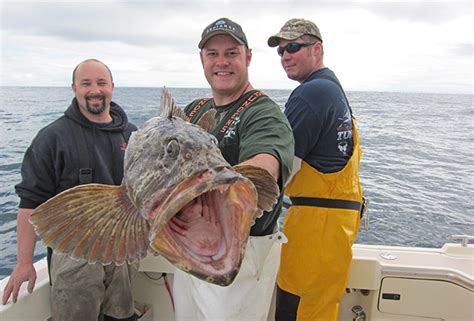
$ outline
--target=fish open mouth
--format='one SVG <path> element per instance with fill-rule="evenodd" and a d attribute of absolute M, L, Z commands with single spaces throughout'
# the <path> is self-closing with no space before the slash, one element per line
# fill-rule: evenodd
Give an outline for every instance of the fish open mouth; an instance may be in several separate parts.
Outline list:
<path fill-rule="evenodd" d="M 223 167 L 218 169 L 210 169 L 188 178 L 176 187 L 168 196 L 166 200 L 155 209 L 156 216 L 150 237 L 150 244 L 154 250 L 164 255 L 179 268 L 209 282 L 225 286 L 232 282 L 239 270 L 249 233 L 257 209 L 257 193 L 253 184 L 246 178 L 229 168 Z"/>

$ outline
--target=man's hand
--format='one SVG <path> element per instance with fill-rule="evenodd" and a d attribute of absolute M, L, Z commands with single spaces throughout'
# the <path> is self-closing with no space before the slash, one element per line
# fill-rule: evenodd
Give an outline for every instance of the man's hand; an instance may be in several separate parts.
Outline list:
<path fill-rule="evenodd" d="M 28 292 L 31 293 L 34 288 L 37 276 L 36 271 L 33 265 L 33 256 L 36 240 L 36 236 L 33 227 L 29 221 L 29 218 L 33 212 L 33 209 L 19 208 L 17 218 L 17 245 L 18 249 L 17 258 L 17 264 L 14 269 L 7 284 L 4 289 L 2 300 L 2 304 L 5 305 L 8 301 L 11 295 L 15 304 L 16 302 L 20 288 L 24 281 L 28 281 Z"/>
<path fill-rule="evenodd" d="M 30 294 L 33 291 L 37 277 L 36 271 L 32 263 L 26 264 L 17 264 L 11 274 L 8 282 L 4 289 L 2 300 L 2 304 L 5 305 L 8 301 L 11 295 L 12 296 L 13 302 L 16 303 L 18 297 L 19 291 L 23 282 L 28 281 L 28 285 L 27 289 Z"/>

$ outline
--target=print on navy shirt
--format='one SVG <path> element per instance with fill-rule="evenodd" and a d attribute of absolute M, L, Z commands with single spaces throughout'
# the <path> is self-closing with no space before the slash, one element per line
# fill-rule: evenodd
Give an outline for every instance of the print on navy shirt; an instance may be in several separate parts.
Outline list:
<path fill-rule="evenodd" d="M 337 134 L 338 148 L 341 153 L 344 157 L 348 155 L 348 140 L 352 139 L 353 132 L 352 129 L 352 122 L 351 115 L 348 109 L 346 111 L 343 117 L 339 117 L 338 119 L 341 123 L 336 127 Z"/>

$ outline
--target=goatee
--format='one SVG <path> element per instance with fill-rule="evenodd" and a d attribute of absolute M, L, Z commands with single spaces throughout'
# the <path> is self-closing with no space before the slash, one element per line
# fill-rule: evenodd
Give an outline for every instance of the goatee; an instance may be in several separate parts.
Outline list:
<path fill-rule="evenodd" d="M 105 96 L 103 95 L 99 95 L 101 96 L 86 96 L 86 108 L 89 113 L 96 115 L 98 115 L 102 113 L 106 110 L 105 100 Z M 92 104 L 89 101 L 89 99 L 96 99 L 99 98 L 101 99 L 101 102 Z"/>

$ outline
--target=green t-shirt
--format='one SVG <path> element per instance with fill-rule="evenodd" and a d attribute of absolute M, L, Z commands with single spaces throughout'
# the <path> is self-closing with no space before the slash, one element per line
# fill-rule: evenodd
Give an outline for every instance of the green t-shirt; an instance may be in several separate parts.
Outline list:
<path fill-rule="evenodd" d="M 216 107 L 213 100 L 209 99 L 193 116 L 192 122 L 197 122 L 206 111 L 212 108 L 216 108 L 217 112 L 216 116 L 218 120 L 215 129 L 210 132 L 219 138 L 219 147 L 224 157 L 232 166 L 240 163 L 258 154 L 271 154 L 280 161 L 280 178 L 278 182 L 281 193 L 280 200 L 271 213 L 267 212 L 258 219 L 251 230 L 251 235 L 256 236 L 272 234 L 281 211 L 281 201 L 283 193 L 283 188 L 290 174 L 294 152 L 294 140 L 291 128 L 285 116 L 277 104 L 267 96 L 260 96 L 234 118 L 223 135 L 218 133 L 226 123 L 229 116 L 234 114 L 255 91 L 250 91 L 229 105 Z M 185 112 L 188 116 L 201 99 L 197 99 L 185 107 Z"/>

